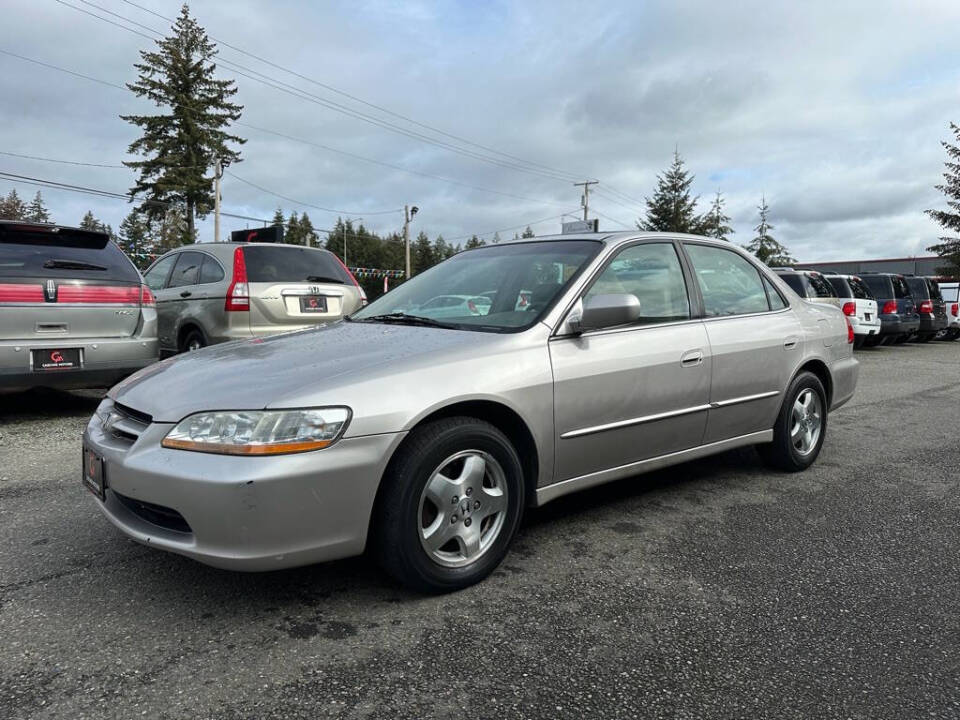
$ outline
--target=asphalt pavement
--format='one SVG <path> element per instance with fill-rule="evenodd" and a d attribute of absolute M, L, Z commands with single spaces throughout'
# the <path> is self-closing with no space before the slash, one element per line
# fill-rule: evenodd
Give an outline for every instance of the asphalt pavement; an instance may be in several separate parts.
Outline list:
<path fill-rule="evenodd" d="M 80 483 L 80 431 L 99 400 L 95 392 L 0 395 L 0 718 L 660 718 L 959 718 L 960 699 L 960 342 L 875 348 L 860 352 L 861 380 L 854 401 L 830 417 L 827 440 L 817 465 L 802 475 L 766 471 L 752 450 L 738 451 L 569 496 L 528 514 L 513 549 L 497 573 L 477 587 L 442 597 L 421 597 L 396 588 L 365 558 L 265 574 L 241 574 L 219 570 L 133 543 L 110 526 Z"/>

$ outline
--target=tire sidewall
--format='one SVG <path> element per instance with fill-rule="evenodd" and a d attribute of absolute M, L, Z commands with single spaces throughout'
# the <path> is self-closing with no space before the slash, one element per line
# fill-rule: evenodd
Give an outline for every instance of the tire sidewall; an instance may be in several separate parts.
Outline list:
<path fill-rule="evenodd" d="M 521 519 L 525 499 L 522 467 L 516 452 L 507 438 L 494 427 L 481 421 L 467 422 L 447 428 L 431 445 L 426 453 L 406 458 L 398 465 L 399 497 L 394 500 L 399 503 L 400 516 L 398 525 L 399 537 L 393 539 L 399 543 L 409 571 L 431 589 L 455 589 L 475 583 L 487 576 L 497 567 L 506 554 Z M 432 560 L 421 544 L 419 519 L 421 494 L 432 473 L 447 457 L 466 450 L 477 450 L 490 454 L 500 465 L 504 472 L 508 495 L 507 517 L 494 544 L 475 562 L 463 567 L 453 568 L 440 565 Z"/>

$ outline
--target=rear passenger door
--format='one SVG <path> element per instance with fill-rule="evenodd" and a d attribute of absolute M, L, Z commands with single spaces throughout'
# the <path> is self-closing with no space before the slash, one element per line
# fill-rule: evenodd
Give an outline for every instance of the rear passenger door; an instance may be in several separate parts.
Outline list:
<path fill-rule="evenodd" d="M 166 286 L 156 298 L 160 321 L 166 332 L 164 346 L 178 349 L 178 334 L 185 318 L 190 316 L 192 311 L 191 304 L 199 279 L 200 270 L 205 254 L 194 251 L 180 251 L 177 256 Z"/>
<path fill-rule="evenodd" d="M 709 341 L 712 364 L 710 403 L 704 440 L 706 444 L 771 429 L 781 404 L 781 397 L 799 356 L 802 343 L 800 323 L 790 311 L 784 298 L 750 261 L 736 251 L 711 245 L 685 241 L 684 246 L 696 276 L 704 308 L 704 323 Z"/>

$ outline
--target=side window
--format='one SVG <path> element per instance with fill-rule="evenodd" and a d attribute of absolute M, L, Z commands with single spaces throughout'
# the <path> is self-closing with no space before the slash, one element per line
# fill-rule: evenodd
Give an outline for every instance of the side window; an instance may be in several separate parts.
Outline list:
<path fill-rule="evenodd" d="M 854 298 L 861 299 L 873 299 L 873 295 L 867 286 L 858 278 L 851 278 L 849 281 L 849 285 L 852 290 Z"/>
<path fill-rule="evenodd" d="M 200 266 L 205 256 L 201 253 L 187 251 L 179 254 L 177 262 L 172 273 L 168 287 L 172 288 L 193 285 L 197 284 Z"/>
<path fill-rule="evenodd" d="M 802 298 L 807 298 L 807 291 L 801 276 L 797 274 L 790 273 L 788 274 L 780 274 L 780 278 Z"/>
<path fill-rule="evenodd" d="M 837 297 L 837 293 L 833 290 L 831 285 L 826 281 L 822 275 L 818 274 L 811 274 L 807 276 L 810 285 L 814 292 L 815 297 L 822 298 L 828 298 Z"/>
<path fill-rule="evenodd" d="M 163 289 L 172 266 L 177 259 L 177 255 L 171 255 L 154 264 L 144 276 L 144 279 L 153 292 Z"/>
<path fill-rule="evenodd" d="M 641 316 L 636 324 L 654 324 L 684 320 L 690 318 L 690 307 L 681 265 L 675 249 L 672 243 L 650 243 L 628 247 L 618 253 L 584 296 L 585 301 L 595 295 L 625 293 L 634 295 L 639 300 Z"/>
<path fill-rule="evenodd" d="M 201 284 L 221 282 L 225 276 L 222 268 L 218 262 L 212 257 L 208 255 L 204 257 L 199 276 L 198 282 Z"/>
<path fill-rule="evenodd" d="M 762 277 L 763 284 L 766 291 L 770 310 L 779 310 L 787 307 L 787 303 L 783 298 L 780 293 L 766 277 Z"/>
<path fill-rule="evenodd" d="M 706 317 L 716 317 L 765 312 L 770 310 L 766 292 L 759 272 L 751 263 L 734 251 L 705 245 L 687 244 L 686 248 L 700 284 Z"/>

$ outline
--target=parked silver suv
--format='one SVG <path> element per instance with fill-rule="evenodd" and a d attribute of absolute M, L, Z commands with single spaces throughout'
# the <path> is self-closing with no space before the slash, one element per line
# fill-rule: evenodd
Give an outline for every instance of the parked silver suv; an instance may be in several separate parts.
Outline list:
<path fill-rule="evenodd" d="M 145 273 L 146 281 L 157 297 L 161 349 L 165 352 L 181 352 L 231 340 L 279 333 L 339 320 L 366 305 L 366 296 L 352 275 L 334 254 L 325 250 L 294 245 L 263 243 L 202 243 L 178 248 L 162 256 Z"/>
<path fill-rule="evenodd" d="M 157 316 L 153 297 L 134 265 L 105 233 L 46 224 L 0 221 L 0 389 L 25 389 L 37 386 L 72 388 L 111 386 L 123 377 L 155 361 L 158 357 Z"/>

